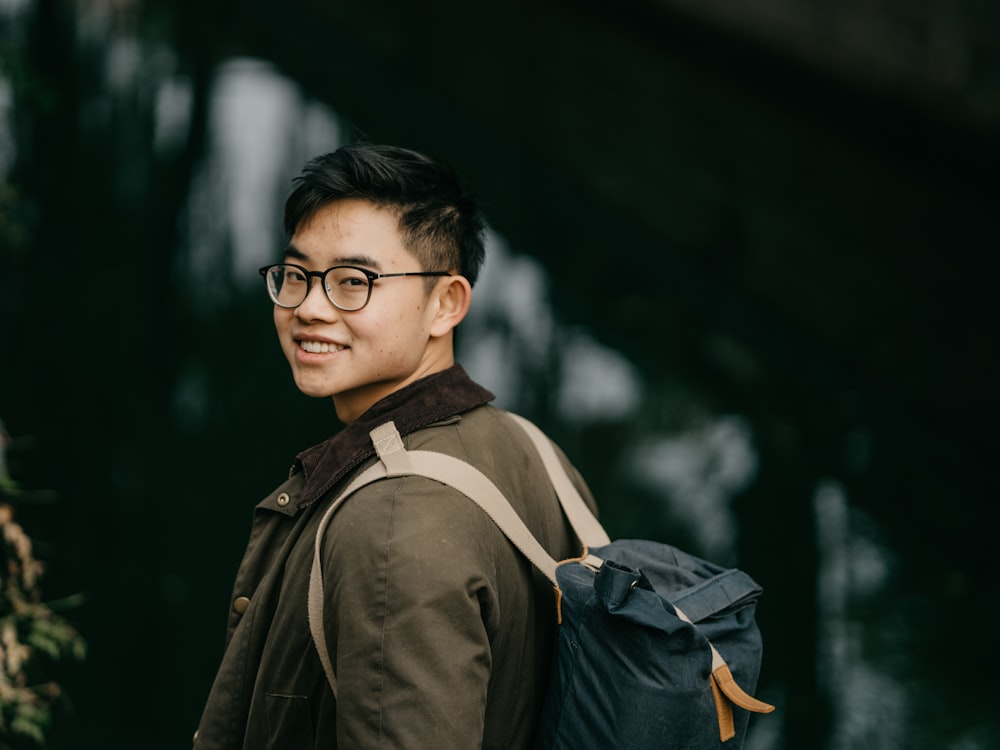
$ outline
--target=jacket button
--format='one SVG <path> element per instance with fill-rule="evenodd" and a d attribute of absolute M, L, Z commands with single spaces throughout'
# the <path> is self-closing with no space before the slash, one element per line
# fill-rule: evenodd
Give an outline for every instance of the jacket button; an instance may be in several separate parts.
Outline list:
<path fill-rule="evenodd" d="M 250 599 L 245 596 L 240 596 L 235 599 L 233 603 L 233 609 L 239 614 L 243 614 L 246 610 L 250 603 Z"/>
<path fill-rule="evenodd" d="M 290 501 L 290 498 L 288 494 L 283 492 L 277 497 L 276 501 L 277 505 L 281 507 L 287 506 Z"/>

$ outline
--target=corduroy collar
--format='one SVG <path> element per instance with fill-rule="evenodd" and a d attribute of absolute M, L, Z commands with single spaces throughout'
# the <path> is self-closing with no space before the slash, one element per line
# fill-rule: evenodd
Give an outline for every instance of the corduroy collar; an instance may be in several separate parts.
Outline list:
<path fill-rule="evenodd" d="M 394 421 L 400 434 L 404 436 L 430 424 L 464 413 L 492 401 L 494 395 L 471 380 L 462 367 L 456 364 L 449 368 L 427 376 L 380 400 L 354 422 L 329 439 L 300 453 L 296 459 L 296 466 L 304 473 L 305 483 L 299 504 L 300 508 L 306 507 L 320 498 L 352 469 L 375 453 L 369 434 L 372 429 L 389 421 Z"/>

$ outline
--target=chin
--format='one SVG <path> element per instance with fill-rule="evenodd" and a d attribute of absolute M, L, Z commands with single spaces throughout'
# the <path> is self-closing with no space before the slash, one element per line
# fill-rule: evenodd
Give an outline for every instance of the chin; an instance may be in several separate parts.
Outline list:
<path fill-rule="evenodd" d="M 297 380 L 296 378 L 295 383 L 299 391 L 306 396 L 314 398 L 330 398 L 333 394 L 333 390 L 327 385 L 319 383 Z"/>

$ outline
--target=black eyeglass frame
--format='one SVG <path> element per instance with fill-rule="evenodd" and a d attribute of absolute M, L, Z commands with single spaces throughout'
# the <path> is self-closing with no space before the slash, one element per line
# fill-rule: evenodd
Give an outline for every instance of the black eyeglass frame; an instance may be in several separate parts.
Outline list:
<path fill-rule="evenodd" d="M 334 307 L 344 312 L 354 312 L 364 309 L 370 301 L 374 283 L 378 279 L 409 276 L 424 277 L 438 277 L 453 276 L 450 271 L 430 271 L 386 273 L 377 273 L 365 268 L 351 265 L 339 265 L 331 267 L 323 271 L 311 271 L 299 265 L 290 263 L 277 263 L 259 268 L 258 272 L 264 281 L 269 297 L 275 305 L 284 309 L 295 309 L 305 301 L 312 289 L 311 278 L 319 278 L 327 298 Z M 364 303 L 355 308 L 346 308 L 340 305 L 332 298 L 329 287 L 325 283 L 327 274 L 337 269 L 349 269 L 357 271 L 364 275 L 368 280 L 366 297 Z M 295 305 L 284 305 L 277 301 L 271 291 L 267 276 L 272 269 L 280 267 L 290 267 L 301 271 L 307 280 L 307 288 L 302 300 Z"/>

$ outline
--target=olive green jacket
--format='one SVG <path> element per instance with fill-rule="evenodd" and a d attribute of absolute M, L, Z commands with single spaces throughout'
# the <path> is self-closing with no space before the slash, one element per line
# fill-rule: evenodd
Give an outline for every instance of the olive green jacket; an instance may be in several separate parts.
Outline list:
<path fill-rule="evenodd" d="M 326 636 L 338 683 L 338 699 L 333 696 L 312 643 L 307 618 L 307 592 L 316 528 L 324 509 L 352 477 L 375 461 L 368 431 L 393 419 L 409 450 L 433 450 L 456 456 L 474 465 L 496 483 L 545 548 L 558 560 L 579 555 L 581 550 L 563 516 L 544 469 L 523 432 L 500 410 L 485 404 L 493 398 L 456 366 L 389 396 L 338 435 L 299 456 L 292 476 L 257 506 L 250 540 L 234 586 L 225 653 L 196 734 L 196 750 L 358 748 L 471 749 L 515 750 L 529 747 L 549 668 L 556 623 L 553 591 L 548 581 L 535 572 L 482 511 L 459 492 L 422 477 L 388 478 L 360 490 L 337 511 L 323 538 Z M 592 502 L 581 479 L 580 492 Z"/>

